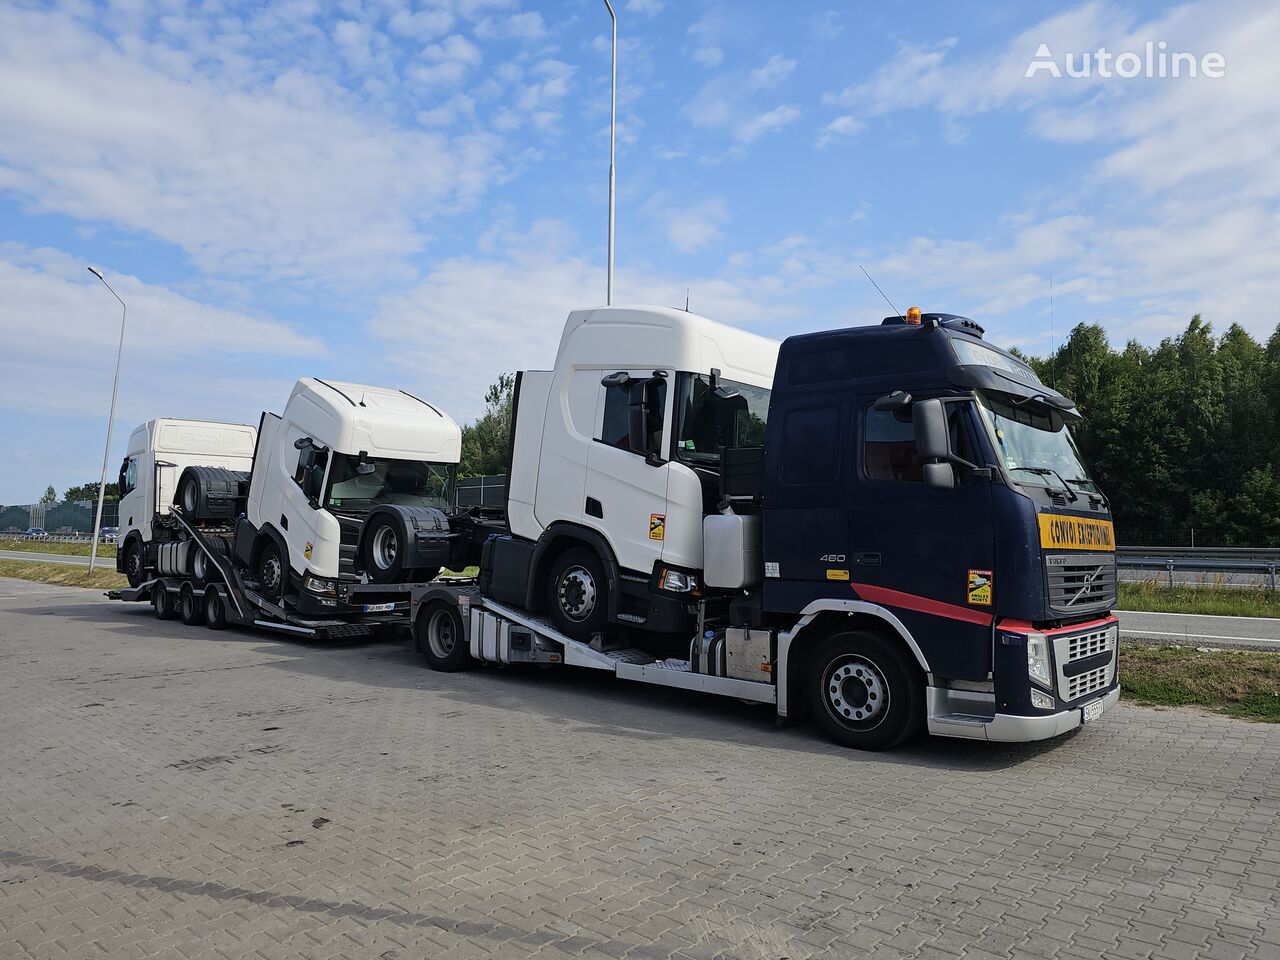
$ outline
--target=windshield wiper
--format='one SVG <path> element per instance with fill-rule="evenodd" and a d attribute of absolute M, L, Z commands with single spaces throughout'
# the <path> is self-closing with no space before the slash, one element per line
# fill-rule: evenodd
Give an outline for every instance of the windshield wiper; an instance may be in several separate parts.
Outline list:
<path fill-rule="evenodd" d="M 1080 498 L 1070 487 L 1067 481 L 1065 481 L 1057 471 L 1043 467 L 1036 467 L 1018 466 L 1010 468 L 1013 471 L 1025 471 L 1040 476 L 1052 476 L 1056 478 L 1061 485 L 1060 490 L 1073 502 Z"/>

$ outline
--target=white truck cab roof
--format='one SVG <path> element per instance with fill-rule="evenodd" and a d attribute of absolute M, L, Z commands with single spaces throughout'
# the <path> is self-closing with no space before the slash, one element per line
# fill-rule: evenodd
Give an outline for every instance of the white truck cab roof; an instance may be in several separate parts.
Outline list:
<path fill-rule="evenodd" d="M 131 434 L 127 452 L 129 456 L 148 450 L 161 454 L 195 457 L 200 464 L 224 466 L 236 469 L 247 469 L 252 459 L 256 436 L 256 427 L 244 424 L 173 418 L 155 418 L 137 427 Z"/>
<path fill-rule="evenodd" d="M 302 378 L 295 384 L 286 408 L 286 417 L 300 427 L 312 431 L 317 442 L 341 453 L 355 454 L 364 451 L 373 457 L 455 463 L 460 459 L 461 429 L 453 419 L 437 407 L 402 390 L 316 378 Z"/>
<path fill-rule="evenodd" d="M 716 367 L 728 379 L 763 387 L 772 385 L 779 345 L 777 341 L 686 311 L 662 306 L 632 305 L 579 310 L 569 313 L 554 364 L 557 370 L 598 362 L 617 363 L 625 358 L 625 365 L 631 369 L 650 367 L 705 373 Z"/>

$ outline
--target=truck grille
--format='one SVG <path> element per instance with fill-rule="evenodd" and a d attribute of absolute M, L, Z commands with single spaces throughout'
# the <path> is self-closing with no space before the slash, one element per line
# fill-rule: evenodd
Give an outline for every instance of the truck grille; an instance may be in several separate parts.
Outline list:
<path fill-rule="evenodd" d="M 1117 586 L 1116 561 L 1111 554 L 1059 555 L 1046 556 L 1046 565 L 1050 608 L 1059 611 L 1107 607 L 1114 604 Z"/>
<path fill-rule="evenodd" d="M 1071 702 L 1108 687 L 1116 676 L 1118 628 L 1114 623 L 1105 627 L 1063 636 L 1056 636 L 1053 640 L 1057 670 L 1058 695 L 1063 701 Z"/>

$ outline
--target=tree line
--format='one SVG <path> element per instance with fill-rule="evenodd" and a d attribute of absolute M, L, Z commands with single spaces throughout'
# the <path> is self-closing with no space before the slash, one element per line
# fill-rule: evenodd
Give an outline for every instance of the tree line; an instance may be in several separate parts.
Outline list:
<path fill-rule="evenodd" d="M 1119 543 L 1133 545 L 1213 545 L 1280 546 L 1280 328 L 1263 345 L 1236 323 L 1218 337 L 1198 313 L 1181 334 L 1149 348 L 1131 339 L 1122 349 L 1111 346 L 1100 324 L 1079 324 L 1056 351 L 1046 357 L 1026 357 L 1043 381 L 1077 402 L 1085 420 L 1072 428 L 1081 451 L 1113 506 Z"/>

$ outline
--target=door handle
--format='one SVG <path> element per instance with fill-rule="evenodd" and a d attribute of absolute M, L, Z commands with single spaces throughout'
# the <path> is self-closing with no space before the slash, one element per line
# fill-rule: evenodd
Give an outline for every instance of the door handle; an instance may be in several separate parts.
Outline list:
<path fill-rule="evenodd" d="M 284 530 L 288 530 L 288 524 L 287 517 L 282 514 L 280 520 L 281 525 Z"/>
<path fill-rule="evenodd" d="M 863 565 L 880 565 L 882 561 L 881 553 L 877 552 L 864 552 L 853 554 L 853 560 L 854 564 Z"/>

